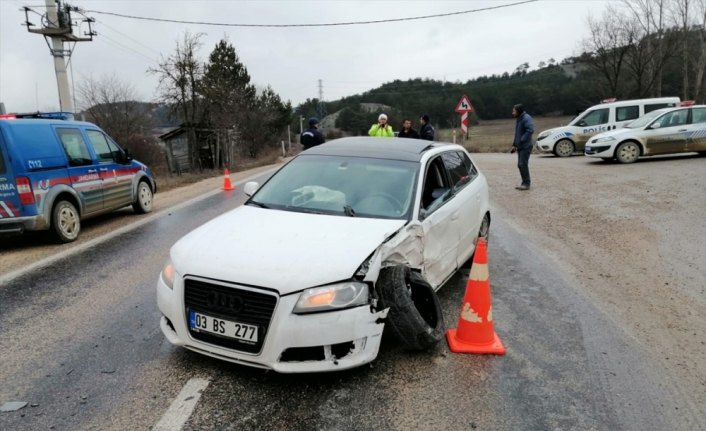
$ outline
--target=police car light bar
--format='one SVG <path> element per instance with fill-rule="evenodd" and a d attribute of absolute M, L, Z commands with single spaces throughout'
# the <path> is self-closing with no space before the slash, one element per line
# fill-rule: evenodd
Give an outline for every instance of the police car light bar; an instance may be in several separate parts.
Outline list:
<path fill-rule="evenodd" d="M 59 111 L 57 112 L 45 112 L 23 113 L 16 113 L 6 114 L 0 115 L 0 119 L 46 119 L 69 120 L 75 119 L 73 113 L 67 112 L 63 112 Z"/>
<path fill-rule="evenodd" d="M 687 100 L 685 101 L 679 102 L 679 106 L 691 106 L 695 104 L 695 101 L 693 100 Z"/>

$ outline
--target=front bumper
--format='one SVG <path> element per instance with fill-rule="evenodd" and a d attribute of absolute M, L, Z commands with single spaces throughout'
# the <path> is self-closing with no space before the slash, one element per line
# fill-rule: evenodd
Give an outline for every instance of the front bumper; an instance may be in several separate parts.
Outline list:
<path fill-rule="evenodd" d="M 606 158 L 610 158 L 613 157 L 614 151 L 614 146 L 609 144 L 588 144 L 585 146 L 584 153 L 586 156 Z"/>
<path fill-rule="evenodd" d="M 551 139 L 550 137 L 546 137 L 539 140 L 537 140 L 535 146 L 538 151 L 542 152 L 549 153 L 553 152 L 554 146 L 554 145 L 556 141 Z"/>
<path fill-rule="evenodd" d="M 293 314 L 292 311 L 299 297 L 298 293 L 278 297 L 261 349 L 253 354 L 195 339 L 187 326 L 183 279 L 176 277 L 172 291 L 159 277 L 157 284 L 157 301 L 162 315 L 160 327 L 168 341 L 174 344 L 208 356 L 244 365 L 288 373 L 335 371 L 353 368 L 373 361 L 378 353 L 387 310 L 375 312 L 367 305 L 344 310 L 302 315 Z M 235 290 L 241 286 L 231 285 Z"/>

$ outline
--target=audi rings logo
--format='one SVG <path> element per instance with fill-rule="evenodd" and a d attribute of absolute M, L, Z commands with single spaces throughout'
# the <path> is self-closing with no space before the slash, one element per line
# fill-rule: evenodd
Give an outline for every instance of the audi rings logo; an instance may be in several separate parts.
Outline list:
<path fill-rule="evenodd" d="M 221 292 L 217 292 L 211 291 L 207 297 L 207 303 L 209 307 L 217 310 L 238 313 L 242 310 L 244 305 L 243 300 L 240 296 Z"/>

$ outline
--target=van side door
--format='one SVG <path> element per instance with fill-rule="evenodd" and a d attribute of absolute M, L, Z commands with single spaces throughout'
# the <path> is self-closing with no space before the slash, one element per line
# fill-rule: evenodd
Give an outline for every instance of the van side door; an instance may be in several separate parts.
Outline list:
<path fill-rule="evenodd" d="M 116 209 L 133 203 L 133 179 L 135 175 L 135 171 L 130 164 L 126 165 L 119 162 L 124 158 L 122 150 L 106 135 L 102 131 L 95 129 L 87 129 L 86 133 L 91 144 L 98 159 L 98 167 L 100 175 L 103 181 L 103 191 L 104 207 L 107 209 Z"/>
<path fill-rule="evenodd" d="M 56 127 L 55 130 L 63 147 L 68 159 L 68 170 L 72 187 L 78 194 L 81 200 L 82 211 L 82 215 L 94 213 L 103 209 L 103 199 L 102 182 L 98 169 L 79 128 L 73 127 Z"/>
<path fill-rule="evenodd" d="M 706 107 L 695 107 L 691 109 L 691 121 L 688 127 L 687 144 L 687 151 L 706 152 Z"/>
<path fill-rule="evenodd" d="M 623 126 L 640 117 L 640 105 L 635 105 L 625 106 L 621 106 L 615 107 L 615 121 L 612 130 L 618 129 L 623 127 Z"/>
<path fill-rule="evenodd" d="M 580 120 L 575 123 L 575 126 L 580 130 L 575 137 L 575 151 L 583 152 L 585 148 L 585 145 L 592 136 L 601 132 L 608 131 L 610 108 L 606 107 L 589 111 Z"/>

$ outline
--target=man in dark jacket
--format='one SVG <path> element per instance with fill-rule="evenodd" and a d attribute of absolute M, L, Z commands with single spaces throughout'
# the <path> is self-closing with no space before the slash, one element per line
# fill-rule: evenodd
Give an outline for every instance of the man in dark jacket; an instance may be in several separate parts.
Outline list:
<path fill-rule="evenodd" d="M 424 114 L 419 119 L 421 126 L 420 133 L 419 131 L 420 138 L 425 140 L 434 141 L 434 129 L 430 123 L 428 115 Z"/>
<path fill-rule="evenodd" d="M 512 110 L 512 116 L 516 118 L 515 133 L 513 144 L 511 151 L 512 153 L 517 152 L 518 156 L 518 168 L 520 172 L 522 183 L 515 189 L 522 190 L 530 190 L 530 174 L 528 164 L 530 155 L 532 151 L 533 147 L 532 135 L 534 131 L 534 125 L 533 120 L 530 115 L 525 112 L 522 104 L 515 104 Z"/>
<path fill-rule="evenodd" d="M 398 137 L 403 138 L 419 139 L 419 135 L 417 131 L 412 128 L 412 121 L 409 119 L 404 119 L 403 123 L 403 127 L 401 131 L 398 133 Z"/>
<path fill-rule="evenodd" d="M 313 117 L 308 120 L 309 127 L 302 133 L 300 137 L 300 141 L 304 148 L 306 150 L 312 147 L 325 143 L 325 138 L 322 133 L 318 129 L 320 123 L 318 119 Z"/>

